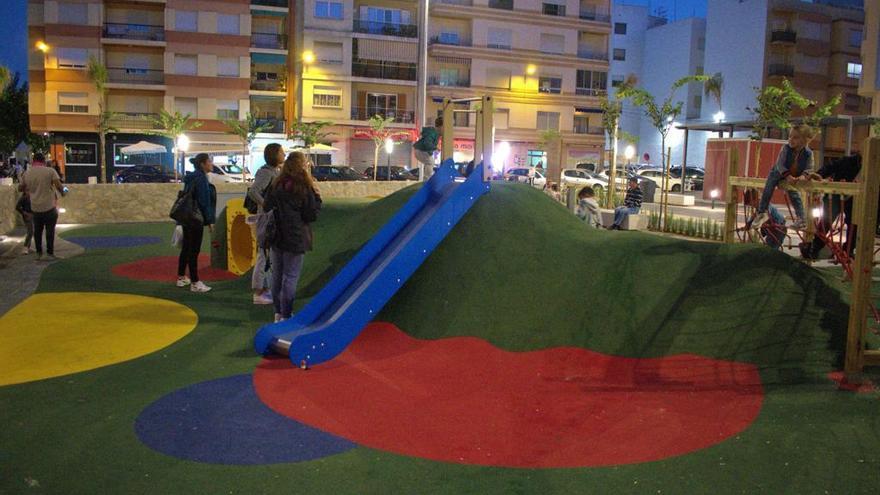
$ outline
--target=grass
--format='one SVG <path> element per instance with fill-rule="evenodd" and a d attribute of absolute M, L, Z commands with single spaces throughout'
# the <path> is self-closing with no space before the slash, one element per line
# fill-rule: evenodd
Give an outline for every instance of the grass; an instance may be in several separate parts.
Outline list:
<path fill-rule="evenodd" d="M 638 233 L 588 230 L 561 206 L 525 185 L 495 184 L 378 316 L 417 337 L 434 339 L 460 335 L 479 336 L 500 347 L 517 351 L 562 346 L 577 346 L 625 356 L 660 356 L 686 352 L 751 363 L 759 367 L 767 394 L 759 419 L 741 435 L 703 451 L 658 462 L 603 468 L 533 470 L 489 468 L 439 463 L 362 448 L 311 462 L 251 467 L 217 466 L 173 459 L 142 446 L 133 433 L 133 421 L 143 408 L 173 390 L 213 378 L 251 372 L 259 360 L 250 349 L 255 328 L 271 318 L 271 308 L 250 305 L 248 277 L 216 283 L 210 295 L 196 295 L 161 284 L 126 280 L 110 274 L 112 265 L 150 256 L 177 254 L 168 243 L 124 249 L 88 250 L 84 255 L 52 265 L 45 272 L 38 291 L 93 291 L 133 293 L 175 300 L 194 309 L 201 319 L 195 331 L 170 347 L 132 361 L 70 376 L 0 388 L 0 493 L 495 493 L 817 493 L 874 493 L 880 478 L 880 425 L 876 420 L 877 396 L 838 392 L 824 376 L 840 364 L 848 307 L 837 281 L 777 252 L 757 246 L 698 243 Z M 316 250 L 307 255 L 297 305 L 304 305 L 415 190 L 411 188 L 376 202 L 328 202 L 315 228 Z M 155 235 L 170 239 L 171 224 L 88 226 L 64 235 Z M 51 359 L 51 342 L 34 351 L 34 360 Z"/>

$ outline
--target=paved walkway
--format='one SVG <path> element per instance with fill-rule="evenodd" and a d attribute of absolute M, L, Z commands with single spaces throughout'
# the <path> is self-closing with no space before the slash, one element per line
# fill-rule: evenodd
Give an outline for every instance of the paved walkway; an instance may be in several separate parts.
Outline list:
<path fill-rule="evenodd" d="M 52 263 L 36 261 L 36 255 L 32 253 L 28 255 L 21 254 L 24 231 L 20 227 L 4 236 L 0 236 L 0 281 L 0 294 L 4 294 L 0 301 L 0 315 L 4 314 L 36 291 L 43 270 Z M 56 235 L 55 244 L 55 253 L 59 258 L 64 259 L 81 254 L 85 251 L 82 247 L 64 240 Z M 56 234 L 68 229 L 64 226 L 59 226 Z"/>

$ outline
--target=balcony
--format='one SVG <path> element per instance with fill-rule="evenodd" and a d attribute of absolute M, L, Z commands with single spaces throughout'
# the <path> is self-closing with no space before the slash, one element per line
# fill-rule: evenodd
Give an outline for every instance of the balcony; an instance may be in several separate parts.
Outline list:
<path fill-rule="evenodd" d="M 261 118 L 257 117 L 256 119 L 257 125 L 261 126 L 266 125 L 267 127 L 262 131 L 265 133 L 285 134 L 287 130 L 286 125 L 286 121 L 282 119 L 272 118 Z"/>
<path fill-rule="evenodd" d="M 110 120 L 110 124 L 114 127 L 121 129 L 137 129 L 150 130 L 157 129 L 154 119 L 158 118 L 158 114 L 154 113 L 124 112 L 113 112 L 113 116 Z"/>
<path fill-rule="evenodd" d="M 584 96 L 603 97 L 607 96 L 607 89 L 591 88 L 576 88 L 576 95 L 580 96 Z"/>
<path fill-rule="evenodd" d="M 514 4 L 513 0 L 489 0 L 488 5 L 491 8 L 507 10 L 514 10 Z"/>
<path fill-rule="evenodd" d="M 406 123 L 410 124 L 414 122 L 414 111 L 410 110 L 390 109 L 385 109 L 358 107 L 351 107 L 351 120 L 366 121 L 370 119 L 374 115 L 380 115 L 393 118 L 395 123 Z"/>
<path fill-rule="evenodd" d="M 473 6 L 473 0 L 431 0 L 432 5 L 433 4 L 458 5 L 459 6 L 469 6 L 467 7 Z"/>
<path fill-rule="evenodd" d="M 430 38 L 429 44 L 434 45 L 460 46 L 469 47 L 473 44 L 470 39 L 457 38 L 446 36 L 434 36 Z"/>
<path fill-rule="evenodd" d="M 116 23 L 104 23 L 103 38 L 122 39 L 146 41 L 165 41 L 164 30 L 164 26 L 158 25 L 130 24 Z"/>
<path fill-rule="evenodd" d="M 578 58 L 594 60 L 608 61 L 608 54 L 607 50 L 587 47 L 579 47 L 577 54 Z"/>
<path fill-rule="evenodd" d="M 251 0 L 251 5 L 264 6 L 272 7 L 289 8 L 288 0 Z"/>
<path fill-rule="evenodd" d="M 797 39 L 797 34 L 795 31 L 788 29 L 782 29 L 780 30 L 773 30 L 771 33 L 771 43 L 796 43 Z"/>
<path fill-rule="evenodd" d="M 429 76 L 428 81 L 428 85 L 436 86 L 465 88 L 470 87 L 470 79 L 467 77 L 453 77 L 433 76 Z"/>
<path fill-rule="evenodd" d="M 284 80 L 277 78 L 264 78 L 256 77 L 258 78 L 251 77 L 250 90 L 261 91 L 283 92 L 286 91 L 286 85 Z"/>
<path fill-rule="evenodd" d="M 794 66 L 789 64 L 783 63 L 770 63 L 768 70 L 768 75 L 772 77 L 776 76 L 781 77 L 787 77 L 791 78 L 794 77 Z"/>
<path fill-rule="evenodd" d="M 388 79 L 416 81 L 416 64 L 388 62 L 370 61 L 354 61 L 352 64 L 352 76 L 379 79 Z"/>
<path fill-rule="evenodd" d="M 118 67 L 108 67 L 108 81 L 112 83 L 137 84 L 159 85 L 164 84 L 164 71 L 157 69 L 146 69 Z"/>
<path fill-rule="evenodd" d="M 588 135 L 604 135 L 605 131 L 603 127 L 599 126 L 592 126 L 585 124 L 577 124 L 573 126 L 573 131 L 575 134 Z"/>
<path fill-rule="evenodd" d="M 579 17 L 581 20 L 585 20 L 604 23 L 609 23 L 611 19 L 610 10 L 605 7 L 582 7 L 579 13 Z"/>
<path fill-rule="evenodd" d="M 254 48 L 266 49 L 283 50 L 287 50 L 287 35 L 274 33 L 252 33 L 251 38 L 251 47 Z"/>
<path fill-rule="evenodd" d="M 414 38 L 418 37 L 418 30 L 417 25 L 392 23 L 375 21 L 360 19 L 354 19 L 353 26 L 354 31 L 360 33 L 364 33 L 380 35 Z"/>

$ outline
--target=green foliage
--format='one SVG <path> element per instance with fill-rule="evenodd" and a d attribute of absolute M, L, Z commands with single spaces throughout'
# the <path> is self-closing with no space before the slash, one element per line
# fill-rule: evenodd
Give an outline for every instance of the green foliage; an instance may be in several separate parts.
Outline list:
<path fill-rule="evenodd" d="M 680 217 L 670 214 L 667 219 L 665 230 L 662 228 L 660 214 L 653 210 L 648 212 L 649 219 L 648 226 L 649 230 L 668 233 L 690 237 L 712 240 L 722 240 L 722 229 L 719 222 L 706 218 Z"/>
<path fill-rule="evenodd" d="M 5 89 L 8 83 L 10 83 L 12 79 L 12 75 L 9 69 L 5 65 L 0 65 L 0 90 Z"/>
<path fill-rule="evenodd" d="M 558 130 L 554 129 L 546 129 L 539 132 L 539 136 L 538 147 L 543 150 L 546 151 L 561 139 L 562 135 Z"/>
<path fill-rule="evenodd" d="M 664 140 L 668 134 L 671 122 L 681 113 L 683 105 L 682 101 L 674 101 L 677 90 L 688 84 L 707 81 L 711 77 L 704 75 L 689 75 L 674 82 L 666 98 L 659 104 L 651 93 L 641 88 L 634 87 L 625 87 L 617 92 L 619 98 L 628 99 L 636 106 L 642 108 L 645 114 Z"/>
<path fill-rule="evenodd" d="M 770 128 L 787 129 L 791 128 L 792 113 L 796 109 L 805 110 L 811 107 L 816 107 L 817 102 L 806 98 L 797 91 L 789 80 L 783 79 L 781 86 L 770 86 L 763 88 L 755 88 L 756 96 L 756 107 L 746 107 L 754 116 L 754 123 L 751 138 L 755 140 L 760 140 L 766 137 Z M 809 115 L 804 118 L 804 123 L 813 127 L 817 127 L 823 118 L 830 116 L 836 106 L 840 104 L 841 98 L 839 94 L 826 103 L 818 107 Z"/>
<path fill-rule="evenodd" d="M 325 131 L 326 128 L 335 124 L 329 121 L 321 121 L 305 122 L 301 120 L 297 120 L 292 123 L 289 135 L 293 139 L 298 139 L 302 141 L 305 148 L 311 148 L 320 142 L 325 140 L 335 133 Z"/>
<path fill-rule="evenodd" d="M 31 133 L 28 112 L 28 87 L 27 83 L 20 81 L 20 77 L 16 74 L 7 83 L 0 93 L 0 153 L 7 154 L 11 153 L 22 141 L 26 141 Z"/>
<path fill-rule="evenodd" d="M 42 134 L 34 133 L 29 133 L 26 139 L 25 138 L 25 143 L 31 148 L 32 153 L 40 153 L 47 154 L 50 149 L 50 144 L 48 136 Z"/>
<path fill-rule="evenodd" d="M 190 114 L 182 114 L 178 111 L 171 113 L 163 108 L 156 117 L 152 117 L 151 120 L 156 129 L 146 133 L 148 134 L 162 136 L 170 139 L 176 144 L 177 138 L 190 130 L 196 129 L 202 126 L 202 122 L 198 121 L 192 121 Z"/>
<path fill-rule="evenodd" d="M 724 86 L 724 81 L 722 73 L 719 72 L 714 74 L 704 82 L 704 91 L 705 95 L 711 97 L 717 105 L 720 112 L 722 109 L 722 97 Z"/>
<path fill-rule="evenodd" d="M 397 141 L 403 140 L 409 136 L 408 132 L 391 129 L 388 126 L 395 121 L 393 117 L 386 117 L 376 114 L 371 117 L 368 122 L 370 128 L 369 135 L 375 145 L 374 153 L 373 179 L 377 180 L 378 162 L 378 155 L 379 151 L 384 145 L 386 139 L 391 139 Z"/>
<path fill-rule="evenodd" d="M 273 126 L 269 123 L 259 124 L 255 116 L 248 112 L 244 120 L 239 121 L 228 119 L 223 121 L 227 127 L 230 134 L 239 137 L 245 146 L 249 146 L 254 140 L 257 134 L 261 133 Z"/>

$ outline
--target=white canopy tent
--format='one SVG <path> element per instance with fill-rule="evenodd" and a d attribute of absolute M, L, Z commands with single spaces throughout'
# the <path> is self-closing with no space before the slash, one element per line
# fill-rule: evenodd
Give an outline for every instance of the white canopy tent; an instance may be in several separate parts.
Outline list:
<path fill-rule="evenodd" d="M 167 153 L 168 151 L 165 146 L 144 141 L 141 141 L 135 144 L 121 148 L 120 151 L 126 155 L 135 155 L 158 154 Z"/>

